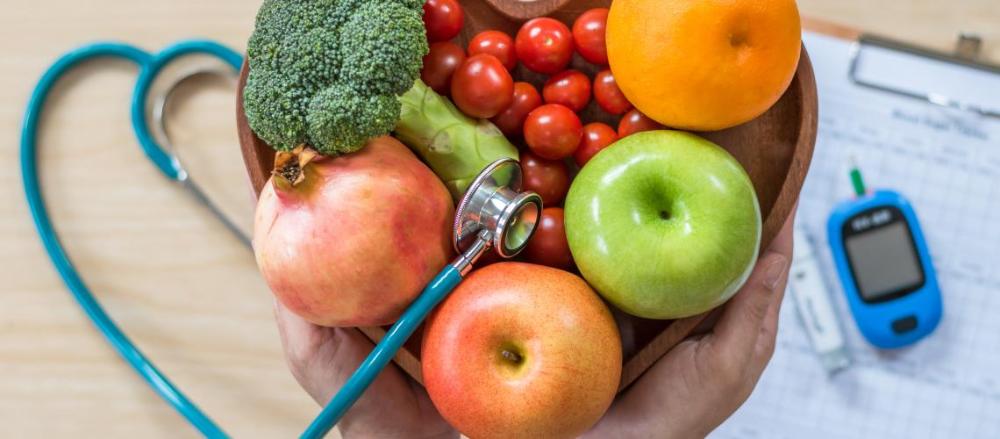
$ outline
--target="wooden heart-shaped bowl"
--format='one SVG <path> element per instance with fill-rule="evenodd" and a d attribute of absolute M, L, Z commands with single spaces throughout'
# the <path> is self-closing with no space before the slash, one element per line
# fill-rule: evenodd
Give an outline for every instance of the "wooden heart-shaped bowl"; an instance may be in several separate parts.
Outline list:
<path fill-rule="evenodd" d="M 804 47 L 796 75 L 785 93 L 769 111 L 748 123 L 722 131 L 699 133 L 723 147 L 736 157 L 749 174 L 757 192 L 764 221 L 762 241 L 762 249 L 768 246 L 793 210 L 812 156 L 817 130 L 817 97 L 813 70 Z M 461 0 L 465 13 L 465 24 L 457 42 L 464 47 L 473 36 L 483 30 L 494 29 L 514 35 L 523 21 L 538 16 L 552 16 L 570 25 L 579 14 L 591 8 L 608 6 L 612 0 Z M 621 390 L 629 385 L 666 352 L 698 328 L 710 313 L 674 321 L 649 320 L 616 313 L 622 335 L 624 359 Z M 252 132 L 243 113 L 242 95 L 248 68 L 244 65 L 238 87 L 237 108 L 238 133 L 244 160 L 254 188 L 258 194 L 268 179 L 273 165 L 274 151 Z M 395 358 L 396 363 L 417 381 L 422 383 L 419 356 L 419 337 L 414 337 Z M 618 118 L 603 112 L 593 102 L 580 114 L 583 121 L 602 121 L 617 127 Z M 515 79 L 533 83 L 540 88 L 546 77 L 519 66 L 514 72 Z M 592 76 L 600 69 L 575 56 L 571 66 Z M 363 333 L 376 342 L 384 336 L 385 329 L 377 328 L 359 328 Z"/>

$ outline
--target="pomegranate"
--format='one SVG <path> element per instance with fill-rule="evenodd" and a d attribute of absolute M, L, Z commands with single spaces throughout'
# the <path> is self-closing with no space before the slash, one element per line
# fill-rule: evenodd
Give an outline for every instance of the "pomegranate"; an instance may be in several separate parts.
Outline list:
<path fill-rule="evenodd" d="M 256 260 L 265 280 L 278 300 L 291 310 L 312 323 L 325 326 L 368 326 L 389 324 L 394 321 L 452 256 L 450 237 L 454 209 L 451 196 L 441 181 L 408 148 L 392 137 L 384 136 L 371 140 L 361 151 L 338 157 L 321 157 L 313 150 L 302 147 L 278 154 L 274 174 L 262 190 L 256 209 L 253 239 Z"/>

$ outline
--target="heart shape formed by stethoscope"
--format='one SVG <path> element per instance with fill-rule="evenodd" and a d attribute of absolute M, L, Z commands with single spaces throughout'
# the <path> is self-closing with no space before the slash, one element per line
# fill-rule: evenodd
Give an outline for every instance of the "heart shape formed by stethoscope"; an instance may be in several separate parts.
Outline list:
<path fill-rule="evenodd" d="M 116 58 L 128 60 L 138 65 L 139 73 L 131 101 L 131 121 L 135 135 L 145 154 L 161 173 L 172 180 L 180 183 L 249 246 L 249 238 L 229 220 L 191 179 L 170 143 L 162 124 L 163 110 L 169 91 L 163 94 L 154 107 L 154 117 L 162 143 L 152 131 L 147 114 L 147 104 L 151 89 L 160 72 L 174 60 L 186 55 L 203 54 L 219 59 L 236 74 L 243 60 L 240 54 L 215 42 L 200 40 L 190 40 L 174 44 L 155 54 L 151 54 L 136 47 L 121 43 L 96 43 L 79 48 L 60 57 L 42 76 L 31 95 L 23 123 L 20 150 L 20 161 L 26 197 L 37 231 L 50 258 L 68 288 L 86 314 L 114 348 L 159 395 L 172 406 L 203 434 L 209 437 L 226 437 L 225 433 L 159 371 L 117 326 L 84 283 L 61 243 L 46 209 L 38 175 L 37 160 L 37 138 L 39 122 L 48 96 L 56 82 L 74 67 L 88 60 L 99 58 Z M 180 78 L 174 84 L 182 83 L 186 78 L 206 72 L 197 71 Z"/>

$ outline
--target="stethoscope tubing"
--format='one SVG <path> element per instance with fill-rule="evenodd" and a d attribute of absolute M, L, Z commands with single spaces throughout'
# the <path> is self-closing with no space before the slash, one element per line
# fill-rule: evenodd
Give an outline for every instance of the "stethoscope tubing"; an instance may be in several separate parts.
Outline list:
<path fill-rule="evenodd" d="M 52 262 L 75 299 L 100 332 L 131 367 L 148 383 L 150 387 L 206 437 L 229 437 L 171 382 L 135 345 L 121 330 L 103 308 L 82 279 L 61 243 L 49 217 L 37 172 L 37 137 L 40 120 L 48 97 L 55 84 L 69 71 L 83 62 L 98 58 L 116 58 L 129 60 L 139 66 L 140 70 L 132 100 L 131 117 L 134 131 L 146 155 L 163 174 L 174 181 L 183 177 L 183 168 L 175 158 L 159 147 L 150 132 L 145 116 L 145 105 L 150 86 L 157 73 L 172 59 L 188 53 L 204 53 L 218 57 L 238 70 L 243 58 L 237 53 L 214 42 L 193 40 L 175 44 L 156 56 L 128 44 L 110 42 L 87 45 L 65 54 L 46 70 L 31 94 L 22 126 L 20 150 L 20 162 L 25 194 L 36 229 Z"/>

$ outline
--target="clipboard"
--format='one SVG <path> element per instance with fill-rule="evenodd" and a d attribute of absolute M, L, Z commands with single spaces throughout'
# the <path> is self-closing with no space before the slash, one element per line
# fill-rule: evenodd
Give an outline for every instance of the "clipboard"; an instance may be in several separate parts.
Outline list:
<path fill-rule="evenodd" d="M 892 78 L 873 78 L 865 76 L 864 71 L 866 54 L 876 51 L 889 52 L 926 60 L 936 60 L 948 65 L 962 67 L 981 74 L 1000 76 L 1000 65 L 988 62 L 980 59 L 982 40 L 978 35 L 962 33 L 958 35 L 954 51 L 950 53 L 927 48 L 890 38 L 821 20 L 803 17 L 802 22 L 803 30 L 809 31 L 845 40 L 853 41 L 851 65 L 847 74 L 852 83 L 867 88 L 923 101 L 934 105 L 967 111 L 989 118 L 1000 118 L 1000 105 L 989 105 L 967 97 L 940 90 L 933 85 L 918 87 L 901 85 L 894 82 Z"/>
<path fill-rule="evenodd" d="M 829 376 L 812 348 L 791 301 L 783 303 L 774 357 L 748 401 L 712 434 L 714 439 L 826 437 L 841 439 L 876 436 L 888 439 L 908 439 L 914 437 L 995 437 L 1000 426 L 1000 383 L 995 372 L 1000 360 L 1000 321 L 994 317 L 1000 310 L 1000 273 L 995 270 L 995 242 L 1000 242 L 996 219 L 1000 217 L 1000 121 L 995 114 L 1000 104 L 1000 74 L 996 66 L 976 59 L 976 37 L 962 36 L 954 53 L 934 51 L 819 20 L 803 19 L 803 38 L 816 71 L 820 115 L 816 151 L 800 198 L 796 223 L 813 237 L 817 249 L 828 247 L 826 224 L 832 207 L 852 193 L 848 170 L 854 161 L 867 173 L 873 186 L 890 187 L 907 194 L 919 215 L 931 248 L 944 299 L 945 316 L 936 332 L 920 343 L 903 350 L 881 351 L 864 341 L 849 314 L 829 251 L 818 251 L 818 262 L 841 323 L 853 366 Z M 917 59 L 908 66 L 881 66 L 882 77 L 872 77 L 870 55 L 886 56 L 886 60 Z M 939 66 L 976 77 L 954 87 Z M 933 79 L 928 88 L 912 89 L 909 78 Z M 964 89 L 983 96 L 977 101 L 950 92 Z"/>

